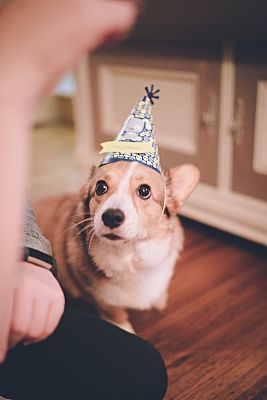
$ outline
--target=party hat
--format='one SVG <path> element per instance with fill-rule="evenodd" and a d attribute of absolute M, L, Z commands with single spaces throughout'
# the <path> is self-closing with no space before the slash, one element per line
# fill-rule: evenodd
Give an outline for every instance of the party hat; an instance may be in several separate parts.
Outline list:
<path fill-rule="evenodd" d="M 145 87 L 146 93 L 137 103 L 126 120 L 121 130 L 115 140 L 107 142 L 101 143 L 102 149 L 99 154 L 108 153 L 101 162 L 99 166 L 120 161 L 135 161 L 145 165 L 151 168 L 161 174 L 161 169 L 157 145 L 156 143 L 153 124 L 152 111 L 153 99 L 158 99 L 159 89 L 155 91 L 153 83 L 150 88 Z"/>

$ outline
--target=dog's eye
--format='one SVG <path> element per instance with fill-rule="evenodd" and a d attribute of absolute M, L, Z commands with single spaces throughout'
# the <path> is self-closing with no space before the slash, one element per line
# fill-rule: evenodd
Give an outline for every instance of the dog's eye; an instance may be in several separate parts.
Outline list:
<path fill-rule="evenodd" d="M 95 191 L 97 195 L 101 195 L 105 194 L 108 190 L 108 186 L 106 182 L 103 180 L 101 180 L 97 182 Z"/>
<path fill-rule="evenodd" d="M 146 184 L 141 184 L 143 185 L 140 185 L 137 191 L 138 196 L 142 198 L 143 199 L 148 199 L 151 195 L 151 190 L 150 186 Z"/>

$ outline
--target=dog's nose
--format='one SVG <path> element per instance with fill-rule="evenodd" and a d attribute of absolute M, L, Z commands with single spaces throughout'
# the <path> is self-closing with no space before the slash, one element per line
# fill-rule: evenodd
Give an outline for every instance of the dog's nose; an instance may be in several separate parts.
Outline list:
<path fill-rule="evenodd" d="M 121 210 L 117 209 L 108 209 L 102 214 L 102 218 L 104 225 L 112 229 L 117 227 L 121 225 L 125 219 L 125 215 L 124 214 Z"/>

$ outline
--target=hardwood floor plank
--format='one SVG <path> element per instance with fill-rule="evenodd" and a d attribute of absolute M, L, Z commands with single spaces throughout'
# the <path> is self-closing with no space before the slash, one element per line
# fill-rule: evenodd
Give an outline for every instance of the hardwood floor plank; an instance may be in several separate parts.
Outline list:
<path fill-rule="evenodd" d="M 168 368 L 169 380 L 169 388 L 166 400 L 240 400 L 257 398 L 266 400 L 267 374 L 267 249 L 190 221 L 184 220 L 186 229 L 186 240 L 185 251 L 177 265 L 176 271 L 170 289 L 170 299 L 167 309 L 161 314 L 154 311 L 145 313 L 132 313 L 133 320 L 138 333 L 152 342 L 161 352 Z"/>

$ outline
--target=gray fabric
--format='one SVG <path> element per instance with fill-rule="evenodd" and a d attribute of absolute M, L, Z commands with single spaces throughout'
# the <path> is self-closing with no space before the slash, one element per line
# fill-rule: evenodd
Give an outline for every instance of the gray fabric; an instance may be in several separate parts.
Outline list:
<path fill-rule="evenodd" d="M 40 251 L 47 254 L 52 255 L 52 250 L 49 242 L 42 234 L 39 227 L 36 222 L 35 216 L 29 200 L 26 197 L 25 208 L 25 212 L 24 235 L 24 246 L 32 248 Z"/>

